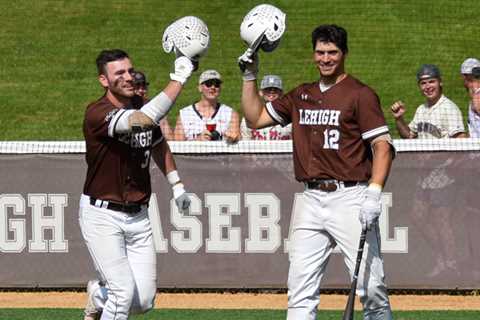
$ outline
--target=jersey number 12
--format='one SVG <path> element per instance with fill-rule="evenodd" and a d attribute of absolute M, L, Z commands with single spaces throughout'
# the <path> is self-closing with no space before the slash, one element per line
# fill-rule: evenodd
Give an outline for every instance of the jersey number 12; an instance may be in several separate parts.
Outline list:
<path fill-rule="evenodd" d="M 340 132 L 336 129 L 326 129 L 324 132 L 324 143 L 323 148 L 326 149 L 333 149 L 337 150 L 339 149 L 338 140 L 339 142 Z"/>

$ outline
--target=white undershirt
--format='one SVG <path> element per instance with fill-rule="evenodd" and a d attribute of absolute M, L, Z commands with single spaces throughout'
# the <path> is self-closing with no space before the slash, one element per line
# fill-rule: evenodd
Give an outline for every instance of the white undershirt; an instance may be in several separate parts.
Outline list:
<path fill-rule="evenodd" d="M 335 85 L 335 83 L 329 84 L 324 84 L 323 82 L 319 82 L 319 87 L 321 92 L 324 92 L 331 88 L 331 87 Z"/>

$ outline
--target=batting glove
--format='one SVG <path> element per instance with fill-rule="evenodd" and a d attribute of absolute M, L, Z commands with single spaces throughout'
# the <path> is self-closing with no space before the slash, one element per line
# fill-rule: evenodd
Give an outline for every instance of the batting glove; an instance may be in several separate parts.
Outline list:
<path fill-rule="evenodd" d="M 186 192 L 182 183 L 178 183 L 172 187 L 174 199 L 177 206 L 178 210 L 182 213 L 190 207 L 191 200 L 190 199 Z"/>
<path fill-rule="evenodd" d="M 382 191 L 380 186 L 376 184 L 370 184 L 368 188 L 365 191 L 365 198 L 362 205 L 359 215 L 359 219 L 362 225 L 362 228 L 365 229 L 370 230 L 375 223 L 377 223 L 379 217 L 381 212 L 381 195 Z"/>
<path fill-rule="evenodd" d="M 184 56 L 180 56 L 175 60 L 174 65 L 174 73 L 170 73 L 170 79 L 176 81 L 180 82 L 183 86 L 184 85 L 195 69 L 195 65 L 194 64 L 191 60 Z"/>
<path fill-rule="evenodd" d="M 257 53 L 255 52 L 250 48 L 248 48 L 238 59 L 238 63 L 243 76 L 243 80 L 246 81 L 251 81 L 256 79 L 258 71 L 258 61 L 259 59 Z"/>
<path fill-rule="evenodd" d="M 190 207 L 190 203 L 191 201 L 186 192 L 178 174 L 177 170 L 175 170 L 170 172 L 166 175 L 167 181 L 171 184 L 174 198 L 178 209 L 182 213 Z"/>

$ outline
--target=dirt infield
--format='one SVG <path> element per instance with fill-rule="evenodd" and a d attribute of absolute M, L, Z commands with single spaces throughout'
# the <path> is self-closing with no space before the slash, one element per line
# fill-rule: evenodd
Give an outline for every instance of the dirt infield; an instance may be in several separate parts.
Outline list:
<path fill-rule="evenodd" d="M 286 294 L 262 294 L 240 293 L 203 293 L 199 294 L 189 293 L 159 293 L 156 299 L 156 308 L 203 309 L 286 309 L 287 299 Z M 38 293 L 24 292 L 0 292 L 0 308 L 83 308 L 87 294 L 80 292 L 42 292 Z M 423 295 L 390 295 L 393 310 L 480 310 L 480 296 Z M 320 309 L 336 310 L 343 309 L 346 301 L 346 296 L 333 294 L 323 294 L 321 298 Z M 358 300 L 356 305 L 359 309 Z"/>

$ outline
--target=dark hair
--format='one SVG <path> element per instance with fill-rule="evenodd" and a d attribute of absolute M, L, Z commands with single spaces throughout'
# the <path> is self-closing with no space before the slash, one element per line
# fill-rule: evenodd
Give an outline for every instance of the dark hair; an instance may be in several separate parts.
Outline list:
<path fill-rule="evenodd" d="M 312 46 L 314 51 L 317 41 L 324 42 L 330 42 L 335 44 L 345 55 L 348 51 L 347 40 L 347 33 L 345 29 L 339 26 L 333 24 L 331 25 L 321 25 L 314 29 L 312 33 Z"/>
<path fill-rule="evenodd" d="M 121 60 L 127 58 L 129 58 L 128 54 L 124 51 L 120 49 L 113 49 L 111 50 L 102 50 L 96 59 L 97 70 L 99 75 L 101 74 L 105 74 L 106 72 L 105 67 L 107 63 L 114 61 Z"/>

